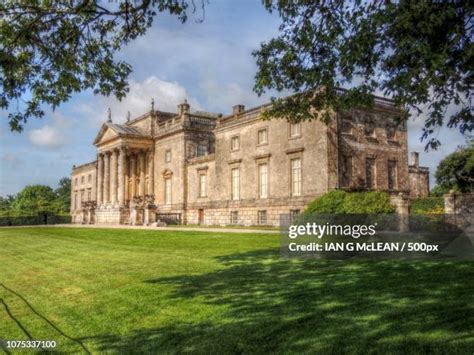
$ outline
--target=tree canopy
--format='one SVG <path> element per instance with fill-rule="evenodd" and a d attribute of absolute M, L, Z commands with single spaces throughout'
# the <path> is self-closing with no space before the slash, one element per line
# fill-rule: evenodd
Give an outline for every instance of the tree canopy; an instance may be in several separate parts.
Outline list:
<path fill-rule="evenodd" d="M 25 187 L 22 191 L 18 193 L 12 206 L 14 210 L 31 213 L 38 212 L 51 212 L 56 210 L 55 202 L 56 196 L 52 188 L 48 186 L 42 185 L 30 185 Z"/>
<path fill-rule="evenodd" d="M 187 20 L 188 10 L 195 11 L 196 7 L 194 0 L 123 0 L 104 2 L 85 0 L 57 0 L 53 1 L 5 0 L 0 2 L 0 109 L 9 109 L 8 120 L 12 130 L 21 131 L 24 125 L 31 117 L 44 117 L 44 105 L 54 109 L 69 99 L 73 93 L 91 89 L 97 94 L 108 95 L 113 94 L 119 99 L 123 98 L 128 91 L 127 79 L 132 69 L 129 64 L 114 57 L 118 51 L 131 41 L 144 34 L 152 24 L 155 16 L 159 13 L 166 12 L 176 16 L 182 23 Z"/>
<path fill-rule="evenodd" d="M 329 110 L 345 111 L 355 107 L 370 107 L 374 104 L 372 94 L 379 92 L 393 99 L 397 105 L 403 105 L 416 115 L 424 113 L 425 117 L 422 139 L 427 142 L 426 147 L 436 148 L 441 142 L 433 135 L 442 126 L 455 127 L 464 134 L 473 130 L 474 126 L 472 102 L 474 54 L 473 39 L 474 30 L 473 3 L 466 1 L 437 2 L 433 1 L 327 1 L 289 1 L 263 0 L 267 11 L 279 13 L 282 21 L 279 35 L 263 44 L 254 53 L 258 68 L 256 76 L 255 91 L 260 94 L 270 89 L 293 92 L 297 94 L 283 99 L 273 98 L 273 105 L 265 115 L 269 117 L 289 118 L 296 121 L 310 119 L 329 120 Z M 346 92 L 337 89 L 345 86 L 350 87 Z M 454 110 L 448 116 L 447 109 Z M 408 114 L 399 118 L 408 119 Z"/>
<path fill-rule="evenodd" d="M 438 166 L 435 174 L 436 182 L 438 187 L 437 189 L 446 192 L 453 190 L 463 192 L 474 192 L 474 140 L 472 140 L 468 146 L 462 147 L 442 160 Z"/>
<path fill-rule="evenodd" d="M 16 214 L 28 215 L 40 213 L 60 214 L 65 213 L 69 213 L 71 200 L 71 181 L 69 177 L 65 177 L 60 179 L 58 188 L 54 190 L 49 186 L 45 185 L 29 185 L 24 188 L 16 195 L 9 195 L 6 197 L 0 197 L 0 212 L 7 213 L 12 212 Z"/>

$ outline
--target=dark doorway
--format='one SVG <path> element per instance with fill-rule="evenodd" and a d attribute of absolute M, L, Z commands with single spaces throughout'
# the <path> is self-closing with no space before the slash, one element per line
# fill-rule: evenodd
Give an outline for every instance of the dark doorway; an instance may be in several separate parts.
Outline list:
<path fill-rule="evenodd" d="M 204 223 L 204 209 L 199 209 L 198 212 L 198 224 L 200 225 Z"/>

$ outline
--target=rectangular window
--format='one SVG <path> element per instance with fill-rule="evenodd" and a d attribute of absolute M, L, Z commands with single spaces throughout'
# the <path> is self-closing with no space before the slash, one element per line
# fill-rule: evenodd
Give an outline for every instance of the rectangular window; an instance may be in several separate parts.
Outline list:
<path fill-rule="evenodd" d="M 238 211 L 231 211 L 231 224 L 238 224 Z"/>
<path fill-rule="evenodd" d="M 343 155 L 342 157 L 341 168 L 341 187 L 346 187 L 350 186 L 351 181 L 352 177 L 352 157 L 347 155 Z"/>
<path fill-rule="evenodd" d="M 240 148 L 240 140 L 239 136 L 235 136 L 231 138 L 231 150 L 234 151 L 239 150 Z"/>
<path fill-rule="evenodd" d="M 366 158 L 366 187 L 369 189 L 373 189 L 376 187 L 375 184 L 375 159 L 373 158 Z"/>
<path fill-rule="evenodd" d="M 87 201 L 91 201 L 91 191 L 89 188 L 88 193 Z"/>
<path fill-rule="evenodd" d="M 259 197 L 262 198 L 267 198 L 268 196 L 268 165 L 269 164 L 265 163 L 263 164 L 259 164 L 258 167 L 258 177 Z"/>
<path fill-rule="evenodd" d="M 262 225 L 266 225 L 267 223 L 267 211 L 265 210 L 260 210 L 262 211 L 258 211 L 258 224 Z"/>
<path fill-rule="evenodd" d="M 260 129 L 258 132 L 258 143 L 259 145 L 268 143 L 268 132 L 266 128 L 264 129 Z"/>
<path fill-rule="evenodd" d="M 88 177 L 88 182 L 91 182 L 91 174 L 89 174 Z"/>
<path fill-rule="evenodd" d="M 301 172 L 301 158 L 291 159 L 291 195 L 294 196 L 301 196 L 302 179 Z"/>
<path fill-rule="evenodd" d="M 82 176 L 81 179 L 81 184 L 84 184 L 84 176 Z"/>
<path fill-rule="evenodd" d="M 199 197 L 206 197 L 207 181 L 207 176 L 204 174 L 200 174 L 199 177 Z"/>
<path fill-rule="evenodd" d="M 388 189 L 391 190 L 396 190 L 397 188 L 397 162 L 393 160 L 389 160 L 388 163 Z"/>
<path fill-rule="evenodd" d="M 77 206 L 78 198 L 77 192 L 75 193 L 74 194 L 74 210 L 77 210 Z"/>
<path fill-rule="evenodd" d="M 298 209 L 292 209 L 294 210 L 290 210 L 290 223 L 291 223 L 295 222 L 300 213 L 300 210 Z"/>
<path fill-rule="evenodd" d="M 166 179 L 165 180 L 165 203 L 166 205 L 170 205 L 172 201 L 172 189 L 171 180 L 172 179 L 168 178 Z"/>
<path fill-rule="evenodd" d="M 197 147 L 197 155 L 198 157 L 207 155 L 208 153 L 208 148 L 207 144 L 199 144 Z"/>
<path fill-rule="evenodd" d="M 171 150 L 166 150 L 165 155 L 165 162 L 171 162 Z"/>
<path fill-rule="evenodd" d="M 231 170 L 231 174 L 232 194 L 232 200 L 239 200 L 240 196 L 240 172 L 239 168 L 234 168 Z"/>
<path fill-rule="evenodd" d="M 301 123 L 290 123 L 290 137 L 297 137 L 301 136 Z"/>

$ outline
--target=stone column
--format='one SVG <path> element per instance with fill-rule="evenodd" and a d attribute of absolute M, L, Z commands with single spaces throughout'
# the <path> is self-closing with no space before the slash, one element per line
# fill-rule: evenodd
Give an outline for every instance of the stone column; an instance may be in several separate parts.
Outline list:
<path fill-rule="evenodd" d="M 104 204 L 108 204 L 110 201 L 110 159 L 109 152 L 106 152 L 104 156 L 104 195 L 103 199 Z"/>
<path fill-rule="evenodd" d="M 136 195 L 136 155 L 132 155 L 134 156 L 130 156 L 131 172 L 130 172 L 132 180 L 131 189 L 131 194 L 130 198 L 133 199 Z"/>
<path fill-rule="evenodd" d="M 124 148 L 120 148 L 118 152 L 118 200 L 119 206 L 123 206 L 125 202 L 125 170 L 126 172 L 125 163 L 125 153 Z"/>
<path fill-rule="evenodd" d="M 98 162 L 97 183 L 97 207 L 101 206 L 103 203 L 103 162 L 104 164 L 103 158 L 103 154 L 98 154 Z"/>
<path fill-rule="evenodd" d="M 139 170 L 140 178 L 139 195 L 143 197 L 144 195 L 145 197 L 145 154 L 143 151 L 139 153 Z"/>
<path fill-rule="evenodd" d="M 117 172 L 118 156 L 117 158 L 118 151 L 114 149 L 111 153 L 110 170 L 111 177 L 110 178 L 110 200 L 113 206 L 114 205 L 115 205 L 117 201 Z"/>
<path fill-rule="evenodd" d="M 150 195 L 154 195 L 154 158 L 153 151 L 152 149 L 148 151 L 148 169 L 149 179 L 148 194 Z"/>

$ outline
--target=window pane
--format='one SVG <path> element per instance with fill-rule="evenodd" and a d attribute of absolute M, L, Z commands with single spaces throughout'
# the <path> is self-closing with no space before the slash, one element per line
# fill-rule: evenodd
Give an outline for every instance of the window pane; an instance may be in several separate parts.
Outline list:
<path fill-rule="evenodd" d="M 262 198 L 267 198 L 268 196 L 268 165 L 266 164 L 261 164 L 258 166 L 259 170 L 259 197 Z"/>
<path fill-rule="evenodd" d="M 301 123 L 293 123 L 295 124 L 290 124 L 290 135 L 291 137 L 300 136 L 301 134 Z"/>
<path fill-rule="evenodd" d="M 232 190 L 232 199 L 234 200 L 238 200 L 240 197 L 240 176 L 239 169 L 237 168 L 233 168 L 231 172 L 232 178 L 231 176 Z"/>
<path fill-rule="evenodd" d="M 388 188 L 389 190 L 393 190 L 397 189 L 397 162 L 395 161 L 389 161 L 388 164 Z"/>
<path fill-rule="evenodd" d="M 291 179 L 292 195 L 295 196 L 300 196 L 301 194 L 301 159 L 297 158 L 299 159 L 295 159 L 291 160 Z"/>
<path fill-rule="evenodd" d="M 265 129 L 263 129 L 258 131 L 258 144 L 262 144 L 267 143 L 267 138 L 268 138 L 267 134 L 267 130 Z"/>
<path fill-rule="evenodd" d="M 197 148 L 197 156 L 202 156 L 207 155 L 207 145 L 205 144 L 199 144 Z"/>
<path fill-rule="evenodd" d="M 373 158 L 367 158 L 366 161 L 366 187 L 370 189 L 375 188 L 375 159 Z"/>
<path fill-rule="evenodd" d="M 233 137 L 232 136 L 231 143 L 231 150 L 238 150 L 239 148 L 240 143 L 239 141 L 239 137 L 237 136 Z"/>

